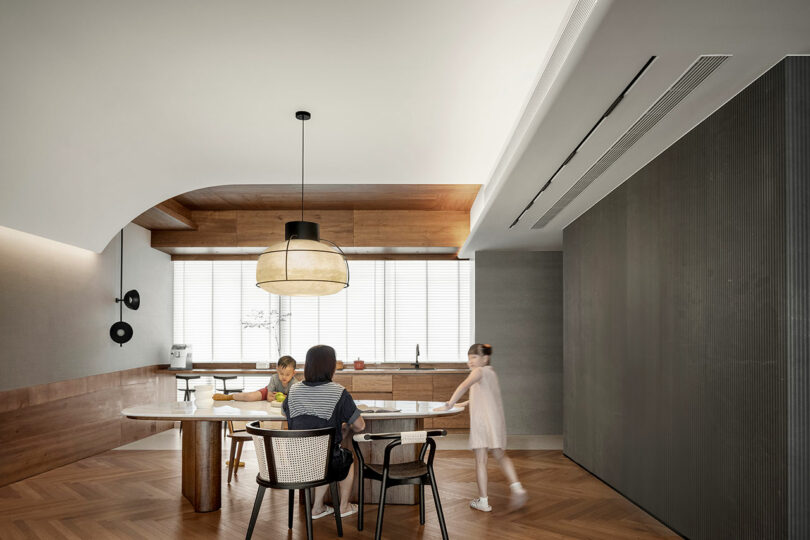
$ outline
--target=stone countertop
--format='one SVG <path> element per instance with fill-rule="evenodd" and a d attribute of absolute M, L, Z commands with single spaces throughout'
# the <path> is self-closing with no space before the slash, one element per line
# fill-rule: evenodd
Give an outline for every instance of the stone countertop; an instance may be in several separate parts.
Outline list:
<path fill-rule="evenodd" d="M 196 401 L 181 402 L 183 401 L 146 404 L 128 408 L 121 411 L 122 415 L 132 419 L 180 421 L 216 421 L 229 420 L 250 421 L 257 420 L 282 421 L 287 419 L 282 413 L 280 405 L 265 401 L 249 402 L 225 401 L 215 401 L 212 407 L 196 407 Z M 356 400 L 358 407 L 394 409 L 397 412 L 362 412 L 363 418 L 368 420 L 381 419 L 423 418 L 455 415 L 461 413 L 463 409 L 456 407 L 447 411 L 436 411 L 432 410 L 444 404 L 440 402 L 395 400 Z"/>
<path fill-rule="evenodd" d="M 390 368 L 367 368 L 360 370 L 346 368 L 335 372 L 336 375 L 361 375 L 408 374 L 446 374 L 469 373 L 469 369 L 465 368 L 442 368 L 428 369 L 424 368 L 416 369 Z M 225 375 L 233 374 L 238 375 L 259 375 L 268 376 L 276 373 L 276 369 L 227 368 L 196 368 L 189 370 L 171 370 L 166 368 L 165 371 L 176 374 Z"/>

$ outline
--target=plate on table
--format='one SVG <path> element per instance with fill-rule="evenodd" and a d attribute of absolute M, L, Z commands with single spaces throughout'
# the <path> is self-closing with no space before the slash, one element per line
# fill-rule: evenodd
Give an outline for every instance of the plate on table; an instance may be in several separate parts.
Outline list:
<path fill-rule="evenodd" d="M 271 401 L 270 404 L 271 407 L 281 408 L 283 402 L 273 401 Z"/>

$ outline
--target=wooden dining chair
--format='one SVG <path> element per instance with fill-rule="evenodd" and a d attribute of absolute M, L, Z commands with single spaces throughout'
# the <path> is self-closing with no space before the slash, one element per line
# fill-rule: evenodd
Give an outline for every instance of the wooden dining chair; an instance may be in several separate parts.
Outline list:
<path fill-rule="evenodd" d="M 425 508 L 424 487 L 427 483 L 431 487 L 443 540 L 449 540 L 433 468 L 436 445 L 434 437 L 446 436 L 447 432 L 443 430 L 438 430 L 372 434 L 368 433 L 354 435 L 352 443 L 359 462 L 358 505 L 358 530 L 363 530 L 364 510 L 364 478 L 380 481 L 381 485 L 375 534 L 375 540 L 379 540 L 381 536 L 386 495 L 386 490 L 391 487 L 401 485 L 419 485 L 419 516 L 420 526 L 425 524 Z M 358 443 L 378 440 L 389 440 L 384 452 L 384 460 L 382 464 L 366 463 Z M 391 451 L 396 447 L 405 444 L 421 444 L 422 448 L 418 460 L 410 462 L 390 464 Z M 430 453 L 426 462 L 424 457 L 429 447 Z"/>
<path fill-rule="evenodd" d="M 239 421 L 227 421 L 226 423 L 228 432 L 227 437 L 231 439 L 230 458 L 229 456 L 228 467 L 227 483 L 231 483 L 232 474 L 238 474 L 238 469 L 240 465 L 240 460 L 244 442 L 252 440 L 251 435 L 247 433 L 246 428 L 247 422 Z"/>
<path fill-rule="evenodd" d="M 335 431 L 332 427 L 309 430 L 272 430 L 259 427 L 259 421 L 247 423 L 246 432 L 252 436 L 259 466 L 259 472 L 256 478 L 258 488 L 247 532 L 246 539 L 251 539 L 266 488 L 289 490 L 288 509 L 288 529 L 292 528 L 293 521 L 294 493 L 296 489 L 304 489 L 307 539 L 312 540 L 312 498 L 311 489 L 318 486 L 330 485 L 334 508 L 339 509 L 334 512 L 338 536 L 343 537 L 342 523 L 339 510 L 340 504 L 338 482 L 329 480 L 329 466 Z"/>

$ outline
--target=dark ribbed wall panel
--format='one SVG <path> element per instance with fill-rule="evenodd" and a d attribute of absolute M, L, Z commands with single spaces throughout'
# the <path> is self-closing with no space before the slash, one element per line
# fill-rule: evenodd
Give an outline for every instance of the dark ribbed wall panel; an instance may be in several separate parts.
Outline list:
<path fill-rule="evenodd" d="M 792 120 L 799 115 L 786 109 L 786 99 L 807 116 L 809 58 L 794 58 L 777 65 L 564 230 L 564 453 L 680 533 L 694 539 L 788 538 L 807 538 L 807 436 L 808 408 L 807 276 L 808 208 L 807 124 Z"/>
<path fill-rule="evenodd" d="M 788 294 L 787 303 L 788 399 L 789 525 L 791 538 L 800 539 L 810 538 L 810 59 L 806 57 L 791 57 L 786 60 L 786 146 L 787 162 L 786 173 L 787 195 L 787 274 Z"/>

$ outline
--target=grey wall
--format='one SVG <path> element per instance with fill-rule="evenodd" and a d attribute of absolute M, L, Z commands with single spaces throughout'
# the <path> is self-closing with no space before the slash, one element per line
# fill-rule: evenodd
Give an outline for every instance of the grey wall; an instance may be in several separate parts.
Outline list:
<path fill-rule="evenodd" d="M 134 338 L 121 348 L 109 338 L 109 326 L 119 318 L 118 307 L 114 301 L 119 291 L 119 241 L 117 236 L 100 255 L 95 253 L 6 228 L 0 228 L 0 391 L 166 362 L 172 338 L 172 274 L 170 257 L 149 247 L 150 232 L 130 223 L 125 230 L 124 290 L 135 288 L 141 293 L 141 307 L 137 312 L 124 308 L 124 319 L 134 327 Z"/>
<path fill-rule="evenodd" d="M 484 251 L 475 253 L 475 342 L 490 343 L 494 348 L 492 364 L 498 374 L 504 402 L 508 433 L 512 435 L 562 434 L 562 298 L 562 252 L 514 252 Z"/>
<path fill-rule="evenodd" d="M 564 230 L 565 318 L 564 453 L 680 533 L 694 539 L 736 538 L 807 538 L 808 322 L 808 260 L 807 251 L 809 90 L 807 74 L 810 58 L 793 58 L 777 65 Z"/>
<path fill-rule="evenodd" d="M 788 466 L 788 510 L 789 534 L 791 538 L 810 538 L 810 330 L 810 226 L 810 60 L 806 57 L 793 57 L 786 60 L 785 76 L 786 158 L 786 214 L 787 236 L 786 240 L 787 340 Z"/>

